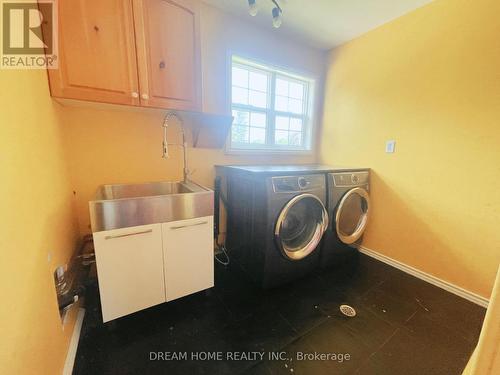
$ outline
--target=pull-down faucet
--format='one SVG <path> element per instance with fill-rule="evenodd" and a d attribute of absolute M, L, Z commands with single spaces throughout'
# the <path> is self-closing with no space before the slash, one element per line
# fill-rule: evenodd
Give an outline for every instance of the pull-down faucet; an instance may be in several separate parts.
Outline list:
<path fill-rule="evenodd" d="M 169 111 L 166 115 L 163 122 L 163 158 L 169 158 L 169 154 L 168 145 L 178 145 L 180 144 L 169 144 L 167 138 L 167 133 L 168 123 L 171 118 L 176 118 L 180 126 L 181 131 L 182 135 L 182 143 L 180 146 L 183 148 L 183 183 L 188 181 L 189 172 L 187 160 L 187 143 L 184 128 L 183 121 L 179 114 L 174 111 Z"/>

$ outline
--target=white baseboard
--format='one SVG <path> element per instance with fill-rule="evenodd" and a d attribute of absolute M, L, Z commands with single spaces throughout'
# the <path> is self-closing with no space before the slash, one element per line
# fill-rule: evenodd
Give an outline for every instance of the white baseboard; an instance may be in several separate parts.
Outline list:
<path fill-rule="evenodd" d="M 79 341 L 83 320 L 85 313 L 85 309 L 79 308 L 72 335 L 69 346 L 67 354 L 63 371 L 63 375 L 72 375 L 75 360 Z"/>
<path fill-rule="evenodd" d="M 358 250 L 362 253 L 374 258 L 380 261 L 418 278 L 445 290 L 470 301 L 480 306 L 487 308 L 490 300 L 479 295 L 448 282 L 440 279 L 434 276 L 400 262 L 363 246 L 357 246 Z"/>

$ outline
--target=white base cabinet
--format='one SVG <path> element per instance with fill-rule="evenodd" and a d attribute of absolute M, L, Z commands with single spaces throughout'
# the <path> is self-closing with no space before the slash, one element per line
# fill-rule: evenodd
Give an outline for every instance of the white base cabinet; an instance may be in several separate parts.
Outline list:
<path fill-rule="evenodd" d="M 164 264 L 166 292 L 166 300 L 170 301 L 199 291 L 214 286 L 214 280 L 213 245 L 211 245 L 211 251 L 207 251 L 207 244 L 213 244 L 213 217 L 206 217 L 162 224 Z"/>
<path fill-rule="evenodd" d="M 162 234 L 161 223 L 94 233 L 94 242 L 103 317 L 104 322 L 156 305 L 165 301 L 165 291 L 162 244 Z"/>
<path fill-rule="evenodd" d="M 213 216 L 197 218 L 160 224 L 146 225 L 93 233 L 102 312 L 104 322 L 162 303 L 213 287 L 214 283 L 213 244 Z"/>

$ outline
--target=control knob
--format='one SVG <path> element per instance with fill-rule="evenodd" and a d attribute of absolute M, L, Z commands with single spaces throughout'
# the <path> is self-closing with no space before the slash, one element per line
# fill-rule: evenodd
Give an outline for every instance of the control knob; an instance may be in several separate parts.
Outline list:
<path fill-rule="evenodd" d="M 302 189 L 303 189 L 307 188 L 310 183 L 307 179 L 303 177 L 299 177 L 298 180 L 298 186 Z"/>

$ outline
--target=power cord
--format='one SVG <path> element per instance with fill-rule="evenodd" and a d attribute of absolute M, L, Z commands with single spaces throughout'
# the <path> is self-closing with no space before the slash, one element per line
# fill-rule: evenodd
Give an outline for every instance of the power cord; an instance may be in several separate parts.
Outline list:
<path fill-rule="evenodd" d="M 215 258 L 217 262 L 224 266 L 225 266 L 229 265 L 230 261 L 225 245 L 221 245 L 216 242 L 216 246 L 218 251 L 223 254 L 226 260 L 222 260 L 219 258 L 217 253 L 214 254 L 214 258 Z"/>
<path fill-rule="evenodd" d="M 215 180 L 214 187 L 214 192 L 215 204 L 214 204 L 216 223 L 215 221 L 214 230 L 215 244 L 216 250 L 214 253 L 214 257 L 218 263 L 224 266 L 229 265 L 230 261 L 225 244 L 220 244 L 219 241 L 220 209 L 220 201 L 225 207 L 227 211 L 228 207 L 227 201 L 222 191 L 221 184 L 222 186 L 222 180 L 220 176 L 217 176 Z M 221 259 L 218 255 L 222 253 L 225 259 Z"/>

